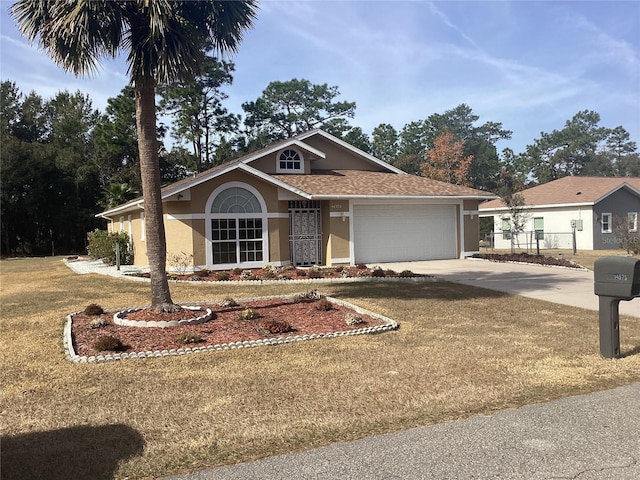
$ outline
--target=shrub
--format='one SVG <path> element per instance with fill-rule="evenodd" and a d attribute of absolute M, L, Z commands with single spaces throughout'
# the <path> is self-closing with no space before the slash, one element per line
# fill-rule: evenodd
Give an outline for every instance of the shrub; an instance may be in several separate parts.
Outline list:
<path fill-rule="evenodd" d="M 92 320 L 91 319 L 90 326 L 92 329 L 96 329 L 101 328 L 107 325 L 107 321 L 103 318 L 97 318 Z"/>
<path fill-rule="evenodd" d="M 238 304 L 233 298 L 229 297 L 225 297 L 223 301 L 221 302 L 221 306 L 225 308 L 229 308 L 238 306 Z"/>
<path fill-rule="evenodd" d="M 414 277 L 415 275 L 412 271 L 408 270 L 403 270 L 405 271 L 400 272 L 399 276 L 405 278 L 410 277 Z"/>
<path fill-rule="evenodd" d="M 356 325 L 364 323 L 364 322 L 363 318 L 359 315 L 355 313 L 350 312 L 346 314 L 344 318 L 347 325 Z"/>
<path fill-rule="evenodd" d="M 307 272 L 305 270 L 297 269 L 295 270 L 296 276 L 301 277 L 305 277 L 307 276 Z"/>
<path fill-rule="evenodd" d="M 215 274 L 216 280 L 221 281 L 227 281 L 230 279 L 230 275 L 229 272 L 223 271 L 219 272 L 218 272 Z"/>
<path fill-rule="evenodd" d="M 102 315 L 104 312 L 103 308 L 99 305 L 94 303 L 87 305 L 84 310 L 84 314 L 91 316 Z"/>
<path fill-rule="evenodd" d="M 107 335 L 99 336 L 93 343 L 93 348 L 97 351 L 120 351 L 125 349 L 125 348 L 120 339 L 116 337 Z"/>
<path fill-rule="evenodd" d="M 181 344 L 189 344 L 200 343 L 202 340 L 202 338 L 198 333 L 194 332 L 183 332 L 178 338 L 178 342 Z"/>
<path fill-rule="evenodd" d="M 123 265 L 128 265 L 133 263 L 133 254 L 130 248 L 129 236 L 126 232 L 114 233 L 109 233 L 105 231 L 96 229 L 88 234 L 88 255 L 93 259 L 100 260 L 109 265 L 116 265 L 116 243 L 119 244 L 120 256 L 120 263 Z"/>
<path fill-rule="evenodd" d="M 384 272 L 386 276 L 396 276 L 397 274 L 394 270 L 390 269 L 385 269 Z"/>
<path fill-rule="evenodd" d="M 266 334 L 278 334 L 290 332 L 294 329 L 292 327 L 289 323 L 280 320 L 271 319 L 259 322 L 258 328 Z"/>
<path fill-rule="evenodd" d="M 290 264 L 283 267 L 283 271 L 291 271 L 296 270 L 296 267 L 293 265 Z"/>
<path fill-rule="evenodd" d="M 239 315 L 239 319 L 242 320 L 252 320 L 260 317 L 260 315 L 256 310 L 249 308 L 246 309 L 241 311 Z"/>
<path fill-rule="evenodd" d="M 167 260 L 170 265 L 180 274 L 184 274 L 191 267 L 193 263 L 193 254 L 188 254 L 183 251 L 179 253 L 169 253 L 167 256 Z"/>
<path fill-rule="evenodd" d="M 232 274 L 235 275 L 241 275 L 243 271 L 241 268 L 237 267 L 236 267 L 232 269 Z"/>
<path fill-rule="evenodd" d="M 243 280 L 254 280 L 257 278 L 254 274 L 252 270 L 243 270 L 240 275 L 240 278 Z"/>
<path fill-rule="evenodd" d="M 266 264 L 261 267 L 264 272 L 269 271 L 273 270 L 273 269 L 272 265 L 268 264 Z"/>
<path fill-rule="evenodd" d="M 263 279 L 273 279 L 277 277 L 277 276 L 275 272 L 271 270 L 267 270 L 266 272 L 265 270 L 262 276 Z"/>
<path fill-rule="evenodd" d="M 374 277 L 381 278 L 386 276 L 385 272 L 380 268 L 377 268 L 371 271 L 371 276 Z"/>
<path fill-rule="evenodd" d="M 321 298 L 316 304 L 315 308 L 320 311 L 327 311 L 332 310 L 333 306 L 332 302 L 331 302 L 325 298 Z"/>
<path fill-rule="evenodd" d="M 321 270 L 316 268 L 311 268 L 307 273 L 308 277 L 311 278 L 315 279 L 324 277 L 323 276 L 323 274 Z"/>
<path fill-rule="evenodd" d="M 340 273 L 344 270 L 344 266 L 337 266 L 335 267 L 334 268 L 334 272 L 339 273 Z"/>
<path fill-rule="evenodd" d="M 366 264 L 360 263 L 356 265 L 356 267 L 358 270 L 362 270 L 367 269 L 367 268 Z"/>
<path fill-rule="evenodd" d="M 203 278 L 208 276 L 210 275 L 210 271 L 206 269 L 201 269 L 203 270 L 197 270 L 193 272 L 193 275 L 199 277 Z"/>

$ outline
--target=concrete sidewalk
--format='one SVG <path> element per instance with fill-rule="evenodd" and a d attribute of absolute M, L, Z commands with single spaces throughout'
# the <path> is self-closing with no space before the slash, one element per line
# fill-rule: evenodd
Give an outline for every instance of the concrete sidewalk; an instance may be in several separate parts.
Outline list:
<path fill-rule="evenodd" d="M 599 297 L 594 294 L 594 280 L 592 271 L 513 263 L 502 263 L 471 259 L 464 260 L 438 260 L 380 264 L 382 268 L 389 268 L 397 271 L 410 270 L 416 273 L 430 274 L 448 281 L 484 288 L 597 311 L 599 307 Z M 640 297 L 629 301 L 621 301 L 619 305 L 620 314 L 640 317 Z"/>
<path fill-rule="evenodd" d="M 531 480 L 554 479 L 607 480 L 636 480 L 640 478 L 640 383 L 616 389 L 503 411 L 490 416 L 480 416 L 332 445 L 307 451 L 266 458 L 262 460 L 169 477 L 163 480 L 351 480 L 496 479 Z"/>

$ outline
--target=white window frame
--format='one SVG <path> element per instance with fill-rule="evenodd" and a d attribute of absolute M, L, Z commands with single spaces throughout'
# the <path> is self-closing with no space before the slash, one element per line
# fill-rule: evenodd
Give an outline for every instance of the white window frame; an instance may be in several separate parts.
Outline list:
<path fill-rule="evenodd" d="M 612 233 L 612 214 L 610 213 L 602 213 L 601 216 L 601 233 Z M 605 228 L 605 223 L 607 226 L 607 228 Z M 604 219 L 606 218 L 607 220 Z"/>
<path fill-rule="evenodd" d="M 638 232 L 638 212 L 628 212 L 627 217 L 627 224 L 628 232 L 630 233 L 634 233 Z"/>
<path fill-rule="evenodd" d="M 223 270 L 237 267 L 256 268 L 269 263 L 269 258 L 268 217 L 267 207 L 263 197 L 259 191 L 254 187 L 243 182 L 228 182 L 217 187 L 211 194 L 206 202 L 204 215 L 205 221 L 205 231 L 206 239 L 205 250 L 207 267 Z M 244 218 L 260 218 L 262 221 L 262 261 L 230 263 L 226 264 L 213 264 L 213 249 L 212 245 L 213 241 L 212 224 L 212 219 L 236 219 L 236 228 L 238 228 L 238 220 Z M 249 191 L 255 196 L 260 204 L 261 209 L 261 213 L 231 213 L 227 214 L 211 213 L 212 206 L 215 199 L 222 191 L 234 187 L 238 187 Z"/>
<path fill-rule="evenodd" d="M 119 219 L 119 233 L 121 233 L 125 231 L 125 218 L 124 216 L 120 216 Z"/>
<path fill-rule="evenodd" d="M 287 147 L 279 151 L 276 157 L 276 173 L 291 173 L 304 174 L 305 172 L 304 157 L 300 151 L 291 147 Z M 299 157 L 300 167 L 298 168 L 291 168 L 281 167 L 281 157 L 287 152 L 294 152 Z"/>

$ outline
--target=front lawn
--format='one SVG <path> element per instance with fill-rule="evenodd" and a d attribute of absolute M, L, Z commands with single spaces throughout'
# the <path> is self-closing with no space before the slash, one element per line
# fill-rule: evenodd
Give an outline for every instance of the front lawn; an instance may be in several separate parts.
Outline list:
<path fill-rule="evenodd" d="M 450 420 L 640 381 L 640 318 L 621 317 L 622 360 L 604 360 L 598 354 L 598 313 L 451 283 L 366 283 L 318 285 L 320 293 L 343 299 L 398 321 L 399 331 L 184 356 L 119 361 L 97 364 L 75 364 L 66 360 L 62 349 L 62 332 L 65 316 L 94 302 L 110 309 L 148 304 L 149 284 L 101 276 L 73 274 L 59 259 L 6 260 L 0 263 L 1 306 L 2 464 L 3 479 L 147 478 L 299 450 L 391 431 Z M 308 289 L 308 285 L 246 286 L 199 282 L 171 285 L 174 300 L 179 303 L 295 293 Z"/>

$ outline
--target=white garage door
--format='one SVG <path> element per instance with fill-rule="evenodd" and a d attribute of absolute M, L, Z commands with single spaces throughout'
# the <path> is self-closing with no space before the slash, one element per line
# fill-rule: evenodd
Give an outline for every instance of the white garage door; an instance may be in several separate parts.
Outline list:
<path fill-rule="evenodd" d="M 353 210 L 355 262 L 360 263 L 389 262 L 419 260 L 457 258 L 457 241 L 455 211 L 454 205 L 354 205 Z"/>

